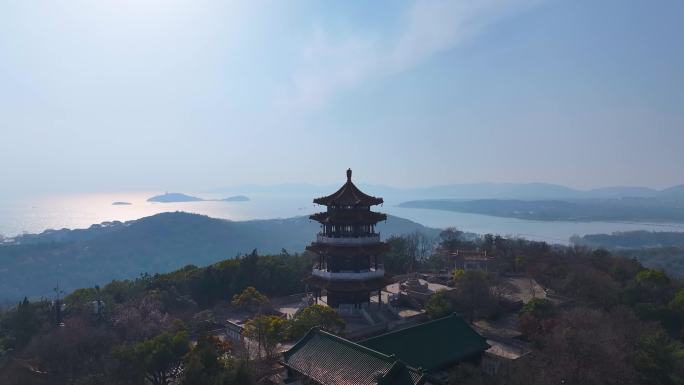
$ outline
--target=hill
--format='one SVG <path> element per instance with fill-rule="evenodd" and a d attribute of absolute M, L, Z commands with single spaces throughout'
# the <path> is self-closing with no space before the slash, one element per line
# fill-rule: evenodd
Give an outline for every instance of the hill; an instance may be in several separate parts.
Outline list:
<path fill-rule="evenodd" d="M 401 203 L 400 207 L 443 210 L 532 220 L 592 221 L 674 222 L 679 223 L 684 222 L 684 203 L 680 199 L 660 198 L 613 198 L 611 199 L 553 200 L 502 200 L 492 199 L 462 200 L 442 199 L 409 201 Z"/>
<path fill-rule="evenodd" d="M 115 279 L 133 278 L 147 272 L 168 272 L 189 264 L 203 266 L 256 249 L 263 253 L 279 253 L 283 248 L 291 252 L 301 252 L 314 238 L 319 228 L 317 223 L 303 217 L 285 219 L 259 220 L 236 222 L 180 212 L 164 213 L 127 222 L 106 222 L 86 229 L 68 230 L 51 230 L 44 233 L 17 237 L 11 244 L 0 245 L 0 300 L 15 300 L 26 295 L 35 297 L 52 295 L 52 289 L 57 283 L 67 291 L 80 287 L 100 284 Z M 390 216 L 387 221 L 378 225 L 378 231 L 385 237 L 420 231 L 435 237 L 438 231 L 404 219 Z"/>
<path fill-rule="evenodd" d="M 575 245 L 585 246 L 593 248 L 603 248 L 615 251 L 626 257 L 635 258 L 648 267 L 661 269 L 675 276 L 684 277 L 684 232 L 661 232 L 639 231 L 631 231 L 629 232 L 617 232 L 610 234 L 595 234 L 571 237 L 571 242 Z"/>
<path fill-rule="evenodd" d="M 596 248 L 597 247 L 616 249 L 653 248 L 664 247 L 680 247 L 684 248 L 684 232 L 665 232 L 637 231 L 630 231 L 628 232 L 617 232 L 610 234 L 592 234 L 572 238 L 572 243 Z"/>

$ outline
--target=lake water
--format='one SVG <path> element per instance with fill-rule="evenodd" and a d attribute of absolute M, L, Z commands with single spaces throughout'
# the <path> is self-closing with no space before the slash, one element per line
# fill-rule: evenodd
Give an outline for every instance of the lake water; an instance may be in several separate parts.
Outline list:
<path fill-rule="evenodd" d="M 24 232 L 35 233 L 49 229 L 72 228 L 86 228 L 92 224 L 116 220 L 125 221 L 170 211 L 184 211 L 233 220 L 284 218 L 311 214 L 322 208 L 313 204 L 311 196 L 262 194 L 250 195 L 251 202 L 218 202 L 214 201 L 171 203 L 158 203 L 146 202 L 147 198 L 156 194 L 151 192 L 126 193 L 81 194 L 52 196 L 19 201 L 0 201 L 0 235 L 11 236 Z M 424 225 L 437 228 L 456 227 L 463 231 L 478 233 L 491 233 L 557 243 L 567 244 L 573 234 L 579 235 L 637 230 L 664 231 L 684 231 L 684 224 L 601 222 L 565 222 L 561 221 L 547 222 L 522 220 L 435 210 L 405 208 L 395 207 L 399 202 L 388 202 L 375 210 L 416 221 Z M 116 201 L 130 202 L 132 205 L 118 206 L 111 204 Z M 211 198 L 217 198 L 201 194 L 196 195 Z"/>

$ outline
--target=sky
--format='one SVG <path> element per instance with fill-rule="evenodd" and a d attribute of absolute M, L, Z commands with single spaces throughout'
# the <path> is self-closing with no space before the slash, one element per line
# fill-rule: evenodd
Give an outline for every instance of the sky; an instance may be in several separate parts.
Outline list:
<path fill-rule="evenodd" d="M 684 183 L 684 22 L 684 2 L 677 0 L 532 0 L 302 1 L 112 0 L 30 1 L 0 1 L 0 162 L 2 169 L 0 195 L 69 192 L 147 190 L 194 191 L 235 185 L 298 182 L 325 184 L 343 181 L 346 168 L 351 167 L 356 178 L 367 183 L 406 187 L 479 182 L 548 182 L 583 188 L 617 185 L 639 185 L 660 188 Z"/>

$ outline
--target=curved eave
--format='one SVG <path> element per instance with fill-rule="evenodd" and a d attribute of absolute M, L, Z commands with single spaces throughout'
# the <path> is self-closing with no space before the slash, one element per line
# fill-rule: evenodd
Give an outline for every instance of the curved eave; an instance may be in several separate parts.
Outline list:
<path fill-rule="evenodd" d="M 356 212 L 322 212 L 310 215 L 310 219 L 315 220 L 323 224 L 354 224 L 358 223 L 365 224 L 373 224 L 387 219 L 387 214 L 370 211 L 358 211 Z"/>
<path fill-rule="evenodd" d="M 351 246 L 331 245 L 315 242 L 305 248 L 307 250 L 319 254 L 335 256 L 364 255 L 374 256 L 390 250 L 390 246 L 383 242 L 381 242 L 369 245 L 357 245 Z"/>
<path fill-rule="evenodd" d="M 338 292 L 347 292 L 372 291 L 381 289 L 393 283 L 394 283 L 390 275 L 387 274 L 383 277 L 366 280 L 328 280 L 314 276 L 309 276 L 304 278 L 304 282 L 312 286 L 322 289 Z"/>
<path fill-rule="evenodd" d="M 349 179 L 343 186 L 334 193 L 327 196 L 316 198 L 313 201 L 314 203 L 327 206 L 332 205 L 359 206 L 370 206 L 382 204 L 384 202 L 382 198 L 368 195 L 359 190 Z"/>

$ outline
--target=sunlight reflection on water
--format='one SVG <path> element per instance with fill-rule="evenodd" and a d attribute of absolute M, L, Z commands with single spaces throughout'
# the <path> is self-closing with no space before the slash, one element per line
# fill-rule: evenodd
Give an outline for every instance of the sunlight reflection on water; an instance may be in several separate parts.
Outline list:
<path fill-rule="evenodd" d="M 249 202 L 229 202 L 213 201 L 170 203 L 147 203 L 146 199 L 157 194 L 152 192 L 76 194 L 44 197 L 25 201 L 12 201 L 0 202 L 0 234 L 11 236 L 26 232 L 34 233 L 49 229 L 72 228 L 88 228 L 91 224 L 115 220 L 124 221 L 137 219 L 163 212 L 182 211 L 207 215 L 212 217 L 236 220 L 283 218 L 310 214 L 321 209 L 312 203 L 312 197 L 299 195 L 277 195 L 273 194 L 251 195 Z M 684 224 L 625 223 L 617 222 L 552 222 L 530 221 L 481 215 L 423 209 L 401 208 L 396 206 L 397 202 L 389 202 L 376 210 L 412 220 L 427 226 L 442 228 L 453 226 L 465 231 L 480 233 L 490 233 L 514 236 L 557 243 L 568 243 L 569 236 L 635 230 L 668 231 L 684 231 Z M 115 201 L 128 202 L 132 205 L 111 205 Z M 221 198 L 204 194 L 195 194 L 204 198 Z"/>

